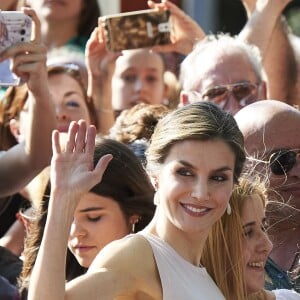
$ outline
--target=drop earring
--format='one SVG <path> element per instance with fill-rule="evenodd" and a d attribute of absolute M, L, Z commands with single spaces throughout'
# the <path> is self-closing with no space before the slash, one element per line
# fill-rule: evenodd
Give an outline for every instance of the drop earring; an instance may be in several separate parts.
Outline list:
<path fill-rule="evenodd" d="M 133 222 L 132 224 L 131 233 L 135 233 L 135 226 L 136 222 Z"/>
<path fill-rule="evenodd" d="M 131 224 L 131 233 L 135 233 L 135 225 L 140 221 L 141 217 L 138 217 L 134 219 Z"/>
<path fill-rule="evenodd" d="M 228 203 L 227 208 L 226 210 L 228 215 L 231 215 L 232 210 L 231 207 L 230 203 Z"/>

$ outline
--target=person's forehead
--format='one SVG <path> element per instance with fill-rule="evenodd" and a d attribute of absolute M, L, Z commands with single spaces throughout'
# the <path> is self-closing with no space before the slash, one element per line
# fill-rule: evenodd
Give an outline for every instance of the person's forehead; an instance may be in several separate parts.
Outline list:
<path fill-rule="evenodd" d="M 276 119 L 273 123 L 271 123 L 266 134 L 266 142 L 276 149 L 285 148 L 294 148 L 292 149 L 300 148 L 300 113 L 298 117 L 290 115 L 285 118 L 284 117 Z"/>
<path fill-rule="evenodd" d="M 258 196 L 258 195 L 254 194 L 252 195 L 247 197 L 244 201 L 244 205 L 243 205 L 241 217 L 242 217 L 242 221 L 247 223 L 248 222 L 256 221 L 261 222 L 265 215 L 264 211 L 264 207 L 262 199 Z"/>
<path fill-rule="evenodd" d="M 222 51 L 224 50 L 213 50 L 209 52 L 208 50 L 203 53 L 203 57 L 199 56 L 195 62 L 195 66 L 198 65 L 199 67 L 196 72 L 195 77 L 195 82 L 194 86 L 197 90 L 201 91 L 218 85 L 222 85 L 248 81 L 253 83 L 257 83 L 258 79 L 253 65 L 246 54 L 242 51 L 235 49 L 237 50 Z"/>
<path fill-rule="evenodd" d="M 158 54 L 149 52 L 148 50 L 126 50 L 123 55 L 119 57 L 116 61 L 116 68 L 117 70 L 124 69 L 132 67 L 139 68 L 151 66 L 152 68 L 159 69 L 163 69 L 163 63 L 162 59 Z"/>

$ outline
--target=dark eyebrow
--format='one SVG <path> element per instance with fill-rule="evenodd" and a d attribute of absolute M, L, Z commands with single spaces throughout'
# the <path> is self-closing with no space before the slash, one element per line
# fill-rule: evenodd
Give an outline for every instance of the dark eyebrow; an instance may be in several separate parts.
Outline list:
<path fill-rule="evenodd" d="M 231 168 L 227 166 L 223 166 L 225 167 L 221 167 L 215 170 L 212 171 L 214 172 L 230 171 L 232 171 L 232 168 Z M 179 160 L 179 163 L 187 167 L 189 167 L 193 169 L 195 169 L 195 167 L 188 162 L 187 161 Z"/>
<path fill-rule="evenodd" d="M 102 210 L 105 208 L 101 207 L 90 207 L 80 210 L 81 213 L 95 211 Z"/>

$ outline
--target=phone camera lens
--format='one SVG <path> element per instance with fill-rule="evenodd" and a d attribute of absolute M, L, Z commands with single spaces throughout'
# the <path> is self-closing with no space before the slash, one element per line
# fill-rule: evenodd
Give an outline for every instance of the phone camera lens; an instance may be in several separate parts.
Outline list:
<path fill-rule="evenodd" d="M 21 29 L 20 32 L 21 35 L 25 35 L 26 31 L 25 29 Z"/>

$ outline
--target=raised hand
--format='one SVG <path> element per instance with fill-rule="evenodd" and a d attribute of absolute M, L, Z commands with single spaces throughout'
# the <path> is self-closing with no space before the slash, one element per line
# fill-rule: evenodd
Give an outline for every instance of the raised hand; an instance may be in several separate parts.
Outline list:
<path fill-rule="evenodd" d="M 82 120 L 78 122 L 72 122 L 70 125 L 65 150 L 62 151 L 59 139 L 59 133 L 56 129 L 52 134 L 53 155 L 51 163 L 51 183 L 52 189 L 56 190 L 59 189 L 75 196 L 74 198 L 88 192 L 92 187 L 100 181 L 112 157 L 113 156 L 109 154 L 102 157 L 94 168 L 93 165 L 93 160 L 95 144 L 96 129 L 92 125 L 87 128 L 86 122 Z"/>
<path fill-rule="evenodd" d="M 85 55 L 88 74 L 88 89 L 87 94 L 93 101 L 95 109 L 96 108 L 99 132 L 106 135 L 115 121 L 112 107 L 111 86 L 111 81 L 115 66 L 116 58 L 122 53 L 114 53 L 107 51 L 104 36 L 102 21 L 100 17 L 98 27 L 94 29 L 86 45 Z"/>
<path fill-rule="evenodd" d="M 86 58 L 86 62 L 88 69 L 89 75 L 102 79 L 106 79 L 108 73 L 112 73 L 114 69 L 114 63 L 116 59 L 122 53 L 114 53 L 107 51 L 104 36 L 101 18 L 99 20 L 99 27 L 95 28 L 90 37 L 86 45 L 86 49 L 85 54 Z"/>
<path fill-rule="evenodd" d="M 170 20 L 172 29 L 171 30 L 171 44 L 153 47 L 153 51 L 162 52 L 175 52 L 186 55 L 192 51 L 194 44 L 203 39 L 206 35 L 196 21 L 195 21 L 183 11 L 170 1 L 164 1 L 158 4 L 152 1 L 148 1 L 148 6 L 151 8 L 155 8 L 161 10 L 168 9 L 171 14 Z"/>

